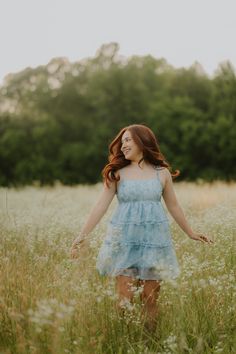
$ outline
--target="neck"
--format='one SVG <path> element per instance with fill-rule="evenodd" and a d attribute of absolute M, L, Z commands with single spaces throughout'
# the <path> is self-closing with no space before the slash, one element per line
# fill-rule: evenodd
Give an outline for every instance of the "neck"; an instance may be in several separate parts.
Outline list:
<path fill-rule="evenodd" d="M 148 163 L 145 161 L 143 159 L 139 165 L 138 162 L 139 160 L 136 161 L 132 160 L 130 164 L 133 166 L 137 166 L 136 167 L 144 169 L 144 168 L 148 166 Z"/>

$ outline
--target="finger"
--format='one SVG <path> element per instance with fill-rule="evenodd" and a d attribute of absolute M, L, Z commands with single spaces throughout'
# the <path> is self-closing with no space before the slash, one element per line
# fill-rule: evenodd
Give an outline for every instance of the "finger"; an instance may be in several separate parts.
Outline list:
<path fill-rule="evenodd" d="M 206 236 L 204 236 L 204 240 L 205 239 L 207 243 L 212 243 L 213 241 L 209 238 Z"/>
<path fill-rule="evenodd" d="M 208 240 L 207 236 L 203 235 L 199 236 L 206 242 L 208 242 Z"/>
<path fill-rule="evenodd" d="M 203 242 L 208 243 L 209 243 L 209 239 L 205 236 L 204 238 L 203 236 Z"/>
<path fill-rule="evenodd" d="M 212 239 L 208 237 L 203 235 L 204 239 L 205 238 L 208 243 L 213 243 L 213 240 Z"/>
<path fill-rule="evenodd" d="M 198 238 L 198 240 L 202 241 L 203 243 L 205 240 L 205 239 L 204 235 L 200 235 Z"/>

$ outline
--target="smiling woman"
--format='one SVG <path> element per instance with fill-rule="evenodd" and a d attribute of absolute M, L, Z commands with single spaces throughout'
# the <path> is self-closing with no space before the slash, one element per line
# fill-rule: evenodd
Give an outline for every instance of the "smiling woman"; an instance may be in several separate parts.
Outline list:
<path fill-rule="evenodd" d="M 116 308 L 123 313 L 124 307 L 124 301 L 133 301 L 134 296 L 133 285 L 143 285 L 143 292 L 139 295 L 144 303 L 143 313 L 147 318 L 147 325 L 149 329 L 155 329 L 158 309 L 157 304 L 161 282 L 175 279 L 180 275 L 180 270 L 172 240 L 168 218 L 161 202 L 161 196 L 165 201 L 166 205 L 173 217 L 182 229 L 191 239 L 211 243 L 207 236 L 195 233 L 188 224 L 174 192 L 172 178 L 180 175 L 178 170 L 171 174 L 169 165 L 164 159 L 155 136 L 151 129 L 144 125 L 134 124 L 122 129 L 109 146 L 109 162 L 102 171 L 104 179 L 104 188 L 100 197 L 81 232 L 80 237 L 74 241 L 72 248 L 72 257 L 77 257 L 76 245 L 83 243 L 85 237 L 97 224 L 108 208 L 115 194 L 117 194 L 118 205 L 109 222 L 106 235 L 97 257 L 96 267 L 101 275 L 116 277 L 116 285 L 119 299 Z"/>

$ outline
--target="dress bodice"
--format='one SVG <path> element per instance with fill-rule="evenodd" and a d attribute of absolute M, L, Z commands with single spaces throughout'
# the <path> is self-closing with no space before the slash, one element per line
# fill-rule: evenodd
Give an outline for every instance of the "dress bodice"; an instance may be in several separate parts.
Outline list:
<path fill-rule="evenodd" d="M 122 224 L 127 223 L 125 224 L 132 223 L 136 224 L 151 223 L 156 223 L 169 220 L 168 219 L 163 206 L 161 202 L 161 198 L 163 189 L 160 179 L 158 170 L 156 167 L 156 178 L 144 179 L 127 179 L 121 180 L 119 184 L 117 189 L 117 193 L 118 205 L 113 214 L 111 220 L 112 223 Z"/>
<path fill-rule="evenodd" d="M 117 189 L 117 198 L 120 203 L 123 202 L 146 201 L 160 201 L 162 193 L 162 185 L 160 180 L 157 176 L 156 178 L 139 180 L 131 179 L 121 180 Z"/>

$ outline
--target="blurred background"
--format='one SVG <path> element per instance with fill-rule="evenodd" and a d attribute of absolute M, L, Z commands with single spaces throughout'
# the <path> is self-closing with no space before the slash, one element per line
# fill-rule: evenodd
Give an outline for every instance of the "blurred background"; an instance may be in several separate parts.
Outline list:
<path fill-rule="evenodd" d="M 146 124 L 156 133 L 162 152 L 173 168 L 182 171 L 178 180 L 196 181 L 236 180 L 236 74 L 235 70 L 236 50 L 234 43 L 236 24 L 234 17 L 236 6 L 233 1 L 201 1 L 181 0 L 177 2 L 156 0 L 142 1 L 84 1 L 44 0 L 40 2 L 25 0 L 19 2 L 11 0 L 0 4 L 1 15 L 0 28 L 1 45 L 0 68 L 0 186 L 19 186 L 29 184 L 52 185 L 57 181 L 67 185 L 96 183 L 102 181 L 101 170 L 107 162 L 109 144 L 122 127 L 133 123 Z"/>

